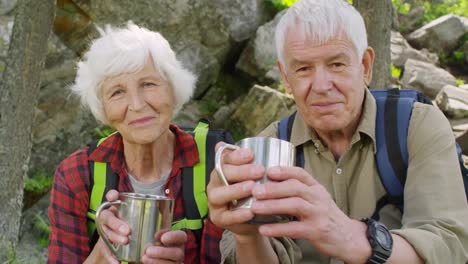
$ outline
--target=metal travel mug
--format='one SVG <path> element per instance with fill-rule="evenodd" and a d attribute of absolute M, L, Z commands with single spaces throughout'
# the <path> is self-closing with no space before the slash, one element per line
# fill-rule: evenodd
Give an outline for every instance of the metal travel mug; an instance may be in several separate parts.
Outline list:
<path fill-rule="evenodd" d="M 215 168 L 220 179 L 225 185 L 229 185 L 228 180 L 225 176 L 222 169 L 222 154 L 225 149 L 235 150 L 241 148 L 249 148 L 254 154 L 254 159 L 253 163 L 260 164 L 265 167 L 265 173 L 261 179 L 255 182 L 258 184 L 263 184 L 270 181 L 266 172 L 268 168 L 276 166 L 295 166 L 295 146 L 289 142 L 275 138 L 265 137 L 250 137 L 241 140 L 234 145 L 226 144 L 220 147 L 216 153 L 215 160 Z M 290 221 L 290 217 L 285 215 L 257 215 L 249 222 L 254 223 L 269 223 Z M 233 201 L 232 209 L 245 208 L 250 208 L 255 199 L 252 196 L 238 201 Z"/>
<path fill-rule="evenodd" d="M 120 261 L 133 262 L 141 262 L 141 258 L 147 245 L 159 245 L 160 242 L 155 239 L 155 235 L 160 237 L 165 232 L 171 230 L 172 219 L 173 215 L 174 199 L 163 196 L 139 194 L 137 193 L 126 193 L 124 192 L 119 194 L 119 200 L 111 202 L 105 202 L 100 205 L 96 212 L 96 223 L 97 231 L 111 251 Z M 118 217 L 124 220 L 129 224 L 131 231 L 129 238 L 129 243 L 125 245 L 116 245 L 112 243 L 103 231 L 99 218 L 101 211 L 111 206 L 116 206 L 118 210 Z"/>

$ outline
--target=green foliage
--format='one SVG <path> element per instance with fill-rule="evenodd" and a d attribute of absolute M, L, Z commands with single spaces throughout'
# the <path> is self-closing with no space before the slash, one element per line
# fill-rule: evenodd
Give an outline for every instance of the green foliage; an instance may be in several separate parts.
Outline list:
<path fill-rule="evenodd" d="M 392 0 L 393 5 L 395 6 L 398 13 L 399 14 L 406 14 L 410 11 L 411 7 L 412 6 L 408 3 L 405 3 L 404 0 Z"/>
<path fill-rule="evenodd" d="M 391 63 L 390 69 L 391 67 L 391 73 L 392 77 L 397 78 L 395 79 L 399 79 L 401 75 L 401 69 L 397 67 L 392 64 Z"/>
<path fill-rule="evenodd" d="M 464 85 L 465 84 L 464 80 L 460 79 L 457 79 L 456 81 L 456 85 L 459 86 Z"/>
<path fill-rule="evenodd" d="M 201 100 L 202 104 L 201 105 L 201 111 L 204 117 L 205 116 L 210 116 L 215 112 L 221 107 L 227 104 L 226 103 L 224 100 L 218 100 L 211 98 L 209 99 L 207 99 Z"/>
<path fill-rule="evenodd" d="M 276 10 L 280 11 L 285 9 L 289 7 L 295 2 L 298 0 L 270 0 L 273 5 L 274 6 Z"/>
<path fill-rule="evenodd" d="M 425 7 L 426 11 L 424 18 L 424 21 L 427 22 L 431 21 L 437 18 L 450 13 L 463 16 L 468 16 L 468 0 L 446 0 L 441 3 L 436 4 L 432 4 L 428 1 L 423 1 L 423 6 Z"/>
<path fill-rule="evenodd" d="M 52 186 L 53 178 L 53 177 L 41 174 L 32 178 L 26 178 L 25 183 L 25 190 L 34 193 L 41 193 L 45 190 L 47 190 Z"/>
<path fill-rule="evenodd" d="M 468 16 L 468 0 L 444 0 L 443 2 L 432 4 L 432 1 L 422 0 L 415 0 L 415 5 L 420 6 L 424 6 L 425 9 L 424 22 L 428 22 L 445 15 L 450 13 L 463 16 Z M 392 0 L 393 5 L 396 7 L 398 14 L 407 14 L 412 8 L 411 4 L 405 2 L 405 0 Z"/>
<path fill-rule="evenodd" d="M 115 129 L 113 127 L 106 125 L 102 125 L 100 126 L 95 128 L 95 131 L 97 135 L 101 138 L 107 137 L 108 136 L 114 132 L 115 132 Z"/>
<path fill-rule="evenodd" d="M 11 264 L 10 263 L 12 264 L 17 263 L 17 259 L 16 252 L 13 248 L 12 244 L 7 250 L 8 252 L 7 251 L 7 256 L 8 260 L 5 262 L 3 263 L 7 264 Z"/>
<path fill-rule="evenodd" d="M 39 231 L 38 241 L 40 245 L 44 248 L 48 246 L 50 230 L 50 226 L 48 222 L 45 220 L 43 216 L 37 213 L 34 216 L 36 220 L 34 223 L 35 228 Z"/>

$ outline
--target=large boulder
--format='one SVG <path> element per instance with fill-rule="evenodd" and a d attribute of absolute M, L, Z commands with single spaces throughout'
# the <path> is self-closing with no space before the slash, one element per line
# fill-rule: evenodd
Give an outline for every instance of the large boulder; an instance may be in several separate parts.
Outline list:
<path fill-rule="evenodd" d="M 271 123 L 290 113 L 295 107 L 294 101 L 292 97 L 268 87 L 255 85 L 246 96 L 239 100 L 234 112 L 230 115 L 230 119 L 226 121 L 225 126 L 238 138 L 243 137 L 254 136 L 260 132 Z"/>
<path fill-rule="evenodd" d="M 438 63 L 438 57 L 436 54 L 428 52 L 426 49 L 420 51 L 412 48 L 409 44 L 399 32 L 393 31 L 391 33 L 391 58 L 392 64 L 398 67 L 403 67 L 408 59 L 412 59 L 429 63 L 436 64 Z"/>
<path fill-rule="evenodd" d="M 417 6 L 413 8 L 406 14 L 398 14 L 398 20 L 400 28 L 403 32 L 411 32 L 418 28 L 423 22 L 424 17 L 425 13 L 425 7 L 423 6 Z"/>
<path fill-rule="evenodd" d="M 468 117 L 468 91 L 455 86 L 450 85 L 446 85 L 438 94 L 435 99 L 437 105 L 444 113 L 448 117 L 454 119 L 460 119 Z"/>
<path fill-rule="evenodd" d="M 219 72 L 228 59 L 232 50 L 254 35 L 258 27 L 270 19 L 274 15 L 265 0 L 220 0 L 216 1 L 206 0 L 195 1 L 187 0 L 149 0 L 115 1 L 111 0 L 89 1 L 74 0 L 65 2 L 69 9 L 74 10 L 71 14 L 63 14 L 58 16 L 62 22 L 59 32 L 62 38 L 66 40 L 67 36 L 80 35 L 79 31 L 90 31 L 89 23 L 100 26 L 106 24 L 121 25 L 130 20 L 137 24 L 159 32 L 168 39 L 174 49 L 184 64 L 199 76 L 194 98 L 200 98 L 216 80 Z M 79 54 L 84 47 L 85 41 L 77 45 L 77 38 L 71 38 Z M 71 24 L 75 23 L 77 27 L 66 27 L 66 23 Z M 92 31 L 87 35 L 95 35 Z M 77 19 L 83 23 L 76 23 Z M 79 18 L 74 19 L 70 18 L 75 16 Z M 72 46 L 72 42 L 67 45 Z"/>
<path fill-rule="evenodd" d="M 438 52 L 449 51 L 457 47 L 459 39 L 464 35 L 465 29 L 460 17 L 452 14 L 448 14 L 430 22 L 424 26 L 418 29 L 407 36 L 408 42 L 413 46 L 419 49 L 423 48 L 427 48 L 432 51 Z"/>
<path fill-rule="evenodd" d="M 434 99 L 441 89 L 446 85 L 456 85 L 456 79 L 453 75 L 448 72 L 429 63 L 424 62 L 411 59 L 408 59 L 405 64 L 404 69 L 403 75 L 401 81 L 403 87 L 416 89 L 422 91 L 426 95 L 432 99 Z"/>
<path fill-rule="evenodd" d="M 267 75 L 268 72 L 277 70 L 276 65 L 277 56 L 275 44 L 275 39 L 274 35 L 276 26 L 285 11 L 284 11 L 277 14 L 273 20 L 258 28 L 255 38 L 251 39 L 241 55 L 239 60 L 236 65 L 236 68 L 262 81 L 274 78 L 273 81 L 280 81 L 275 75 L 269 74 Z"/>
<path fill-rule="evenodd" d="M 13 10 L 16 5 L 17 0 L 0 0 L 0 16 L 3 16 L 8 14 Z"/>
<path fill-rule="evenodd" d="M 465 28 L 465 33 L 468 33 L 468 17 L 462 16 L 460 17 L 462 24 L 463 22 L 464 30 Z"/>

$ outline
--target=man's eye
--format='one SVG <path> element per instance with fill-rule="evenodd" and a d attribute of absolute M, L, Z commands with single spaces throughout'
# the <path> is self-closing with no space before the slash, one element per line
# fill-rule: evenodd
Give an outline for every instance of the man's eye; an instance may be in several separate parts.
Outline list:
<path fill-rule="evenodd" d="M 344 66 L 345 68 L 345 64 L 340 62 L 334 62 L 336 63 L 332 63 L 331 66 L 334 70 L 338 70 L 343 68 Z"/>
<path fill-rule="evenodd" d="M 312 68 L 308 66 L 304 66 L 306 67 L 301 67 L 296 70 L 296 72 L 306 72 L 310 70 Z"/>
<path fill-rule="evenodd" d="M 152 82 L 144 82 L 143 85 L 143 87 L 152 87 L 156 86 L 156 84 Z"/>

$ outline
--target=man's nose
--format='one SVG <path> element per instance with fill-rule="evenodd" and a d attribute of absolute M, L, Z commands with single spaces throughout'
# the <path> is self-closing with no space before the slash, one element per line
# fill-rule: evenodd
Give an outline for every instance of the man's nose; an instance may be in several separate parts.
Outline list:
<path fill-rule="evenodd" d="M 316 67 L 314 75 L 313 85 L 312 90 L 317 93 L 327 93 L 332 87 L 332 77 L 325 67 Z"/>

